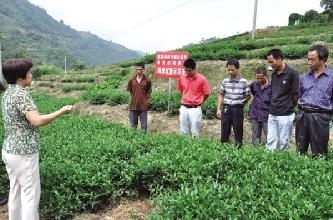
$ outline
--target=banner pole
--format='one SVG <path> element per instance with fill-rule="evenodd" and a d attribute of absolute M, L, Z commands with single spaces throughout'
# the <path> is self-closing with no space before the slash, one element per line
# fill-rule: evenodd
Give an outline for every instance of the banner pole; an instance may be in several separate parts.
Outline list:
<path fill-rule="evenodd" d="M 169 84 L 168 82 L 169 86 L 168 91 L 169 89 L 168 94 L 168 112 L 170 115 L 170 109 L 171 95 L 171 82 L 172 78 L 169 78 Z"/>

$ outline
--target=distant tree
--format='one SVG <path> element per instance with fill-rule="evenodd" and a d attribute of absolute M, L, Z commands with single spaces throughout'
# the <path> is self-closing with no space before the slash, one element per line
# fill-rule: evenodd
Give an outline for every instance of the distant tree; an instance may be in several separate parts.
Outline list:
<path fill-rule="evenodd" d="M 289 15 L 288 24 L 289 25 L 295 25 L 298 21 L 299 23 L 300 19 L 301 15 L 297 13 L 293 13 Z"/>
<path fill-rule="evenodd" d="M 305 23 L 326 23 L 327 21 L 327 16 L 319 13 L 315 10 L 310 10 L 306 12 L 305 13 L 304 15 Z"/>
<path fill-rule="evenodd" d="M 333 0 L 321 0 L 320 5 L 322 7 L 325 9 L 324 13 L 327 14 L 328 14 L 328 20 L 329 22 L 333 22 Z"/>
<path fill-rule="evenodd" d="M 318 12 L 315 10 L 308 10 L 310 11 L 306 11 L 304 15 L 304 16 L 306 23 L 311 23 L 316 21 L 318 16 Z"/>
<path fill-rule="evenodd" d="M 72 67 L 73 69 L 77 71 L 86 69 L 86 65 L 83 63 L 76 63 L 78 64 L 74 64 Z"/>
<path fill-rule="evenodd" d="M 319 23 L 326 23 L 327 21 L 327 15 L 326 15 L 319 13 L 315 10 L 310 10 L 304 13 L 306 14 L 302 15 L 301 15 L 297 13 L 293 13 L 289 15 L 289 18 L 288 25 L 294 25 L 300 23 L 300 24 Z"/>

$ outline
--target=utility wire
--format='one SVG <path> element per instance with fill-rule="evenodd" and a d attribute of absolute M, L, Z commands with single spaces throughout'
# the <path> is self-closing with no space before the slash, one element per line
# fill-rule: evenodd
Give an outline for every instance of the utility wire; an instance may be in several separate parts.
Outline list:
<path fill-rule="evenodd" d="M 143 25 L 156 19 L 161 16 L 166 14 L 172 11 L 176 10 L 189 4 L 195 0 L 191 0 L 184 3 L 169 9 L 161 13 L 156 15 L 141 22 L 117 34 L 112 37 L 112 39 L 124 34 L 133 29 L 135 29 Z"/>

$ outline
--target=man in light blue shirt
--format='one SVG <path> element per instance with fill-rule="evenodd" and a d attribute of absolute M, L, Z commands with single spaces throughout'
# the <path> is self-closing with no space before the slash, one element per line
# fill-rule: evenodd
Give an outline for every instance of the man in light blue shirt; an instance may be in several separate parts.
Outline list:
<path fill-rule="evenodd" d="M 297 151 L 303 154 L 307 153 L 309 143 L 311 146 L 312 155 L 317 156 L 321 155 L 326 156 L 328 152 L 329 128 L 331 118 L 333 111 L 333 70 L 328 68 L 326 64 L 329 53 L 328 49 L 322 45 L 313 45 L 308 52 L 308 65 L 310 70 L 302 75 L 300 79 L 299 93 L 300 97 L 298 101 L 298 105 L 300 112 L 296 120 L 296 135 Z"/>

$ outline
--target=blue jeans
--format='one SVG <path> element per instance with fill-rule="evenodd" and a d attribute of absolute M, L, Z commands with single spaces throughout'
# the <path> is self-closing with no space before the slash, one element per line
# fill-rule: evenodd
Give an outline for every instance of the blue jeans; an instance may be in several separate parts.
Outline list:
<path fill-rule="evenodd" d="M 146 132 L 147 130 L 147 111 L 130 110 L 129 115 L 130 123 L 132 127 L 137 128 L 138 124 L 138 119 L 140 118 L 141 129 Z"/>
<path fill-rule="evenodd" d="M 268 127 L 267 140 L 266 147 L 267 149 L 272 151 L 277 149 L 278 147 L 278 142 L 279 144 L 279 149 L 284 150 L 288 150 L 289 148 L 289 144 L 291 139 L 293 126 L 293 122 L 295 117 L 295 113 L 290 114 L 292 115 L 282 116 L 277 116 L 269 114 L 268 121 Z"/>

